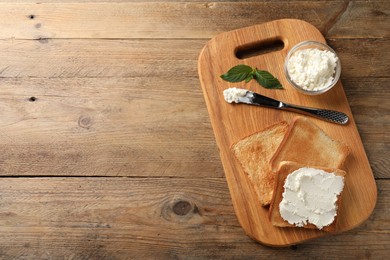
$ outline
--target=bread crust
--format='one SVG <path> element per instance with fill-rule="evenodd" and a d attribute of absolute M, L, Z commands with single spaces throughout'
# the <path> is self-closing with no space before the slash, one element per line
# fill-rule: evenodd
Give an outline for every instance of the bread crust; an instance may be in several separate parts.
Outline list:
<path fill-rule="evenodd" d="M 307 167 L 319 169 L 323 170 L 329 173 L 333 173 L 338 176 L 343 176 L 345 181 L 346 172 L 340 169 L 331 168 L 316 166 L 312 166 L 298 163 L 294 162 L 285 161 L 281 162 L 277 171 L 273 196 L 269 211 L 269 218 L 272 225 L 279 227 L 297 227 L 294 225 L 289 223 L 282 218 L 279 209 L 279 205 L 283 199 L 284 185 L 286 179 L 288 175 L 298 169 L 303 167 Z M 323 231 L 330 232 L 335 232 L 337 228 L 337 221 L 340 209 L 342 205 L 342 193 L 338 196 L 337 203 L 337 214 L 333 222 L 329 225 L 322 228 Z M 309 223 L 300 228 L 315 229 L 319 229 L 314 225 Z"/>

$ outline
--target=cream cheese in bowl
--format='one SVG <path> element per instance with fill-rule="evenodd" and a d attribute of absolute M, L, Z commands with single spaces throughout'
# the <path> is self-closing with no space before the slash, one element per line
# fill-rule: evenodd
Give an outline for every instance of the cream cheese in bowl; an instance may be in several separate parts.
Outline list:
<path fill-rule="evenodd" d="M 285 63 L 285 71 L 287 79 L 295 88 L 304 93 L 314 95 L 323 93 L 332 88 L 338 81 L 341 71 L 341 67 L 339 59 L 335 51 L 325 44 L 311 41 L 307 41 L 296 45 L 290 51 L 287 56 Z"/>

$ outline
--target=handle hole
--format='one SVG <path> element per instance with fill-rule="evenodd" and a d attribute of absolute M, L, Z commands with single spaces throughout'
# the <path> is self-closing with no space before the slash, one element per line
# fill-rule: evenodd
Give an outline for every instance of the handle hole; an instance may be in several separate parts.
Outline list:
<path fill-rule="evenodd" d="M 251 44 L 245 45 L 238 47 L 235 51 L 235 56 L 239 59 L 245 59 L 256 56 L 262 55 L 273 52 L 279 51 L 283 49 L 285 44 L 282 40 L 278 38 L 273 38 L 275 39 L 269 39 L 265 41 L 256 42 Z"/>

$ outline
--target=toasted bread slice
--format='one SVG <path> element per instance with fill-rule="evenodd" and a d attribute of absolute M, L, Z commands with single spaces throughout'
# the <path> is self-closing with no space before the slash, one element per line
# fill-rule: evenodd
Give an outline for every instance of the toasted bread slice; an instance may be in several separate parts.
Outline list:
<path fill-rule="evenodd" d="M 330 173 L 333 173 L 338 176 L 342 176 L 345 178 L 346 172 L 345 171 L 338 169 L 306 165 L 293 162 L 288 162 L 282 161 L 276 174 L 275 187 L 272 200 L 270 207 L 269 213 L 269 217 L 272 225 L 280 227 L 297 227 L 294 225 L 289 223 L 283 219 L 280 213 L 279 209 L 279 205 L 283 199 L 284 185 L 286 179 L 289 174 L 300 168 L 305 167 L 320 169 Z M 336 229 L 337 221 L 341 205 L 341 193 L 338 197 L 336 204 L 337 204 L 337 214 L 333 222 L 329 225 L 322 228 L 322 230 L 329 232 L 334 232 Z M 313 224 L 308 223 L 301 228 L 316 229 L 318 228 Z M 344 184 L 345 180 L 344 178 Z"/>
<path fill-rule="evenodd" d="M 301 163 L 307 165 L 312 165 L 331 168 L 340 168 L 349 154 L 350 152 L 348 146 L 340 142 L 333 140 L 321 129 L 311 121 L 303 117 L 296 117 L 291 124 L 289 129 L 278 149 L 271 160 L 271 164 L 273 171 L 276 171 L 281 161 L 291 161 Z"/>
<path fill-rule="evenodd" d="M 245 172 L 247 174 L 252 185 L 260 202 L 263 206 L 267 205 L 271 202 L 274 185 L 275 176 L 273 172 L 271 171 L 270 160 L 281 143 L 288 128 L 287 122 L 283 121 L 276 124 L 272 125 L 261 131 L 253 134 L 232 145 L 232 150 L 236 158 L 237 158 Z"/>

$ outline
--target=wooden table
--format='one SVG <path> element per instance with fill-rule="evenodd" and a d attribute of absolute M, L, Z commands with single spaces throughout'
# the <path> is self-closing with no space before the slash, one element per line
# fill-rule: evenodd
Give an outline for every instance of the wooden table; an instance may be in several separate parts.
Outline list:
<path fill-rule="evenodd" d="M 242 259 L 347 257 L 351 259 L 384 259 L 390 255 L 390 136 L 390 41 L 390 1 L 266 1 L 262 2 L 232 1 L 110 1 L 44 1 L 22 0 L 11 3 L 0 0 L 0 175 L 0 259 L 196 259 L 237 258 Z M 235 216 L 197 73 L 197 61 L 200 51 L 209 39 L 221 32 L 265 22 L 282 18 L 296 18 L 305 20 L 316 26 L 339 55 L 343 66 L 341 78 L 377 182 L 378 198 L 376 207 L 370 218 L 360 227 L 344 233 L 313 240 L 297 246 L 275 249 L 258 244 L 245 235 Z"/>

